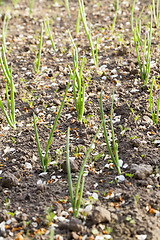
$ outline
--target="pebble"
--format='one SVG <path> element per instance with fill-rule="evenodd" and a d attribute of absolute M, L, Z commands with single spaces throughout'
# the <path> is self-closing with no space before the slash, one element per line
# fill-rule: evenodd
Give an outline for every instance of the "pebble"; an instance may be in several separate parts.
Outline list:
<path fill-rule="evenodd" d="M 146 178 L 150 175 L 152 174 L 153 170 L 152 166 L 151 165 L 143 164 L 139 165 L 135 164 L 132 164 L 131 167 L 131 171 L 135 173 L 135 178 L 140 180 L 144 180 Z"/>
<path fill-rule="evenodd" d="M 10 216 L 7 211 L 8 210 L 3 209 L 5 210 L 1 210 L 0 213 L 0 223 L 4 221 L 7 221 L 8 220 Z"/>
<path fill-rule="evenodd" d="M 59 105 L 61 105 L 61 101 L 57 99 L 53 99 L 53 103 L 58 106 Z"/>
<path fill-rule="evenodd" d="M 93 223 L 97 224 L 106 222 L 110 222 L 111 220 L 111 215 L 109 211 L 103 207 L 99 206 L 97 206 L 94 210 L 92 214 L 91 218 L 93 222 Z"/>
<path fill-rule="evenodd" d="M 72 238 L 76 240 L 78 240 L 79 239 L 79 235 L 75 232 L 72 232 Z"/>
<path fill-rule="evenodd" d="M 143 118 L 144 122 L 151 125 L 153 123 L 152 119 L 145 115 L 144 117 L 143 115 Z"/>
<path fill-rule="evenodd" d="M 76 232 L 83 232 L 84 228 L 82 224 L 81 220 L 80 220 L 76 218 L 72 217 L 69 223 L 69 230 Z"/>
<path fill-rule="evenodd" d="M 61 222 L 60 221 L 59 228 L 60 229 L 67 229 L 74 232 L 82 232 L 84 231 L 84 227 L 81 221 L 82 220 L 80 220 L 76 218 L 72 217 L 69 223 Z"/>
<path fill-rule="evenodd" d="M 78 164 L 74 161 L 70 161 L 71 171 L 75 173 L 76 172 L 78 171 Z M 66 162 L 65 160 L 61 165 L 62 170 L 63 168 L 64 173 L 67 173 L 67 169 Z"/>
<path fill-rule="evenodd" d="M 28 162 L 25 163 L 25 168 L 29 170 L 30 169 L 32 169 L 32 165 Z"/>
<path fill-rule="evenodd" d="M 8 172 L 5 172 L 5 173 L 0 176 L 2 176 L 1 181 L 2 187 L 7 188 L 12 188 L 13 186 L 17 186 L 18 184 L 18 179 L 15 177 L 16 176 Z"/>

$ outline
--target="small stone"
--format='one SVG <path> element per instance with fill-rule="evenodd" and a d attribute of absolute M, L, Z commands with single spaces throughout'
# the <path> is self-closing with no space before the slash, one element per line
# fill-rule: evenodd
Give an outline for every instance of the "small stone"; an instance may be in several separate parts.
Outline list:
<path fill-rule="evenodd" d="M 148 124 L 152 124 L 153 123 L 152 119 L 145 115 L 144 117 L 143 115 L 143 118 L 144 122 Z"/>
<path fill-rule="evenodd" d="M 71 171 L 75 173 L 76 172 L 78 171 L 78 166 L 76 162 L 72 160 L 70 160 Z M 66 162 L 65 160 L 61 165 L 61 167 L 65 173 L 67 173 L 67 169 Z"/>
<path fill-rule="evenodd" d="M 150 178 L 148 178 L 147 181 L 149 185 L 154 185 L 154 183 L 152 179 Z"/>
<path fill-rule="evenodd" d="M 27 162 L 25 164 L 25 168 L 29 170 L 33 169 L 32 168 L 32 167 L 31 163 Z"/>
<path fill-rule="evenodd" d="M 8 172 L 4 172 L 6 173 L 2 174 L 1 183 L 2 181 L 2 187 L 7 188 L 12 188 L 13 186 L 17 186 L 18 184 L 18 179 L 15 177 L 16 176 Z"/>
<path fill-rule="evenodd" d="M 92 221 L 96 224 L 100 223 L 109 222 L 111 221 L 111 216 L 110 212 L 103 207 L 99 206 L 97 206 L 94 210 L 92 215 L 91 217 Z"/>
<path fill-rule="evenodd" d="M 66 88 L 66 84 L 60 83 L 59 88 L 61 90 Z"/>
<path fill-rule="evenodd" d="M 79 239 L 79 235 L 75 232 L 72 232 L 72 238 L 76 240 L 78 240 Z"/>
<path fill-rule="evenodd" d="M 61 105 L 61 101 L 57 99 L 53 99 L 53 103 L 58 106 L 59 105 Z"/>
<path fill-rule="evenodd" d="M 4 221 L 7 221 L 8 220 L 10 215 L 8 214 L 7 210 L 1 210 L 0 213 L 0 223 Z"/>
<path fill-rule="evenodd" d="M 84 228 L 82 224 L 81 220 L 80 220 L 76 218 L 72 217 L 70 221 L 68 226 L 69 230 L 73 231 L 74 232 L 83 232 Z"/>
<path fill-rule="evenodd" d="M 136 179 L 143 180 L 147 177 L 152 174 L 153 170 L 152 166 L 150 165 L 143 164 L 139 165 L 135 164 L 132 164 L 131 167 L 131 171 L 135 173 L 135 175 L 134 175 Z"/>
<path fill-rule="evenodd" d="M 56 209 L 57 216 L 60 216 L 62 211 L 63 211 L 63 207 L 62 204 L 58 204 L 57 207 L 57 211 Z"/>
<path fill-rule="evenodd" d="M 28 215 L 24 213 L 22 213 L 21 216 L 21 220 L 23 221 L 27 221 L 28 217 Z"/>
<path fill-rule="evenodd" d="M 63 67 L 61 65 L 57 65 L 56 70 L 57 71 L 63 72 Z"/>

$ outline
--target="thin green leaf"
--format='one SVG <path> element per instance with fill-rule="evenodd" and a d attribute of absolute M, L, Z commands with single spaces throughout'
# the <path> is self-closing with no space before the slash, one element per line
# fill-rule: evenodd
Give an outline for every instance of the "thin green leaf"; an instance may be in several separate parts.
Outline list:
<path fill-rule="evenodd" d="M 64 104 L 65 100 L 67 94 L 71 79 L 71 74 L 69 80 L 64 96 L 60 107 L 56 118 L 50 134 L 47 145 L 45 155 L 44 164 L 46 168 L 47 171 L 48 163 L 48 154 L 49 148 L 52 142 L 52 140 L 53 134 L 57 124 L 58 120 Z"/>
<path fill-rule="evenodd" d="M 43 158 L 40 145 L 39 140 L 39 138 L 36 124 L 35 115 L 33 111 L 33 117 L 34 127 L 36 139 L 37 145 L 38 150 L 41 162 L 43 170 L 44 172 L 45 168 Z"/>
<path fill-rule="evenodd" d="M 71 200 L 72 208 L 74 207 L 74 197 L 73 192 L 72 179 L 71 170 L 69 156 L 69 139 L 70 131 L 70 127 L 68 127 L 67 136 L 67 158 L 66 156 L 67 170 L 68 178 L 69 188 L 70 196 Z M 73 210 L 74 212 L 74 209 Z"/>
<path fill-rule="evenodd" d="M 79 188 L 82 176 L 83 176 L 84 168 L 88 159 L 90 153 L 92 149 L 92 147 L 94 143 L 99 132 L 102 125 L 102 123 L 101 123 L 97 131 L 96 132 L 96 133 L 88 150 L 86 153 L 84 160 L 82 164 L 81 169 L 79 173 L 78 180 L 77 179 L 76 189 L 74 203 L 74 208 L 76 208 L 77 204 L 77 200 L 78 196 Z"/>

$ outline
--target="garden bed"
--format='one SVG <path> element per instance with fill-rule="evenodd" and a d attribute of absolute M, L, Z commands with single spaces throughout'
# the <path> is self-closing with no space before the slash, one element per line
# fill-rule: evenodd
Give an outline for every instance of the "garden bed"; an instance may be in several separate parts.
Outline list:
<path fill-rule="evenodd" d="M 69 1 L 71 16 L 69 18 L 65 5 L 62 1 L 43 1 L 34 0 L 32 17 L 29 12 L 28 1 L 21 0 L 15 8 L 11 1 L 2 1 L 0 8 L 0 30 L 2 28 L 5 15 L 8 11 L 10 15 L 6 39 L 6 55 L 9 67 L 12 62 L 12 74 L 15 87 L 15 104 L 16 128 L 12 129 L 8 124 L 1 110 L 0 111 L 0 239 L 14 239 L 18 240 L 27 239 L 54 239 L 75 239 L 100 239 L 127 240 L 131 239 L 146 240 L 160 240 L 160 122 L 153 124 L 149 101 L 151 79 L 156 76 L 156 84 L 153 90 L 156 105 L 158 101 L 158 93 L 160 66 L 159 30 L 153 21 L 151 53 L 151 69 L 147 86 L 142 83 L 130 22 L 132 5 L 131 1 L 120 2 L 117 19 L 112 35 L 111 30 L 114 14 L 113 2 L 109 0 L 94 1 L 85 1 L 85 10 L 88 24 L 91 23 L 91 30 L 94 47 L 98 35 L 98 68 L 94 65 L 89 43 L 81 21 L 78 35 L 76 32 L 76 25 L 78 9 L 78 1 Z M 73 218 L 73 212 L 71 206 L 66 165 L 66 152 L 67 130 L 70 126 L 70 153 L 72 178 L 75 183 L 86 153 L 101 122 L 100 105 L 100 93 L 103 89 L 103 105 L 108 136 L 111 143 L 110 114 L 113 91 L 115 87 L 113 123 L 116 142 L 118 143 L 118 150 L 122 174 L 119 176 L 109 154 L 105 141 L 102 126 L 85 167 L 85 180 L 80 212 L 77 219 Z M 45 150 L 49 135 L 66 89 L 69 78 L 68 64 L 73 71 L 72 46 L 68 32 L 69 30 L 78 49 L 79 62 L 85 52 L 86 57 L 82 78 L 86 85 L 84 115 L 82 123 L 78 121 L 73 95 L 72 80 L 69 88 L 62 111 L 55 130 L 49 152 L 51 159 L 46 173 L 43 172 L 36 141 L 33 120 L 33 112 L 35 113 L 41 148 Z M 40 65 L 40 72 L 36 74 L 33 68 L 33 64 L 39 43 L 41 24 L 47 15 L 50 21 L 50 27 L 56 50 L 53 50 L 49 37 L 44 30 Z M 4 104 L 6 100 L 5 91 L 5 79 L 1 70 L 0 79 L 0 94 Z M 142 26 L 150 20 L 149 7 L 150 1 L 144 1 L 145 8 Z M 135 17 L 141 12 L 141 3 L 136 0 Z"/>

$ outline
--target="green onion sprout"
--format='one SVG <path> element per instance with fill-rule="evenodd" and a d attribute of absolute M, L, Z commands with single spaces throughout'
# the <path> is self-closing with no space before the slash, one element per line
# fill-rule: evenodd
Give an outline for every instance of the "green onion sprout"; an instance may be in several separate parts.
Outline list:
<path fill-rule="evenodd" d="M 135 0 L 134 0 L 131 13 L 131 27 L 134 39 L 134 42 L 136 50 L 138 62 L 139 68 L 140 68 L 141 78 L 145 86 L 148 82 L 148 81 L 150 70 L 151 55 L 150 50 L 151 46 L 152 28 L 152 9 L 151 12 L 150 25 L 150 29 L 148 33 L 147 27 L 145 30 L 144 43 L 142 43 L 141 30 L 141 16 L 144 9 L 144 7 L 142 10 L 138 18 L 135 23 L 135 27 L 134 29 L 133 22 L 133 17 L 135 2 Z M 142 65 L 141 62 L 139 48 L 140 47 L 142 54 Z"/>
<path fill-rule="evenodd" d="M 104 135 L 107 147 L 108 150 L 112 160 L 117 170 L 118 174 L 121 174 L 121 170 L 119 165 L 118 150 L 118 146 L 115 140 L 114 133 L 113 123 L 112 121 L 113 115 L 113 111 L 114 95 L 114 90 L 113 92 L 111 108 L 110 115 L 110 124 L 112 136 L 113 150 L 111 149 L 106 128 L 104 115 L 102 99 L 102 91 L 101 89 L 100 100 L 100 107 L 101 117 L 103 125 Z"/>
<path fill-rule="evenodd" d="M 68 177 L 69 189 L 70 197 L 73 210 L 73 213 L 74 217 L 77 217 L 79 212 L 79 210 L 81 203 L 83 193 L 84 183 L 85 179 L 83 175 L 84 173 L 84 169 L 89 156 L 92 149 L 92 147 L 94 143 L 102 125 L 102 123 L 101 123 L 92 141 L 83 161 L 78 177 L 77 183 L 76 186 L 75 192 L 74 194 L 72 179 L 70 163 L 69 156 L 69 141 L 70 127 L 68 127 L 67 136 L 67 148 L 66 146 L 67 154 L 66 160 L 67 168 Z"/>
<path fill-rule="evenodd" d="M 152 115 L 153 124 L 156 125 L 158 121 L 159 114 L 160 104 L 160 91 L 159 89 L 159 94 L 157 108 L 157 112 L 156 112 L 154 100 L 154 97 L 152 97 L 153 88 L 154 82 L 156 86 L 156 83 L 155 76 L 152 80 L 152 82 L 150 90 L 149 102 L 151 115 Z"/>
<path fill-rule="evenodd" d="M 64 104 L 65 100 L 68 90 L 70 84 L 71 76 L 70 76 L 69 80 L 64 96 L 60 107 L 57 115 L 53 126 L 50 134 L 46 148 L 45 155 L 43 156 L 40 145 L 39 140 L 37 128 L 36 124 L 35 115 L 33 112 L 33 118 L 35 134 L 36 138 L 37 146 L 41 162 L 44 173 L 45 172 L 47 171 L 49 162 L 50 161 L 48 155 L 49 148 L 52 142 L 53 133 L 54 133 L 58 120 Z"/>

